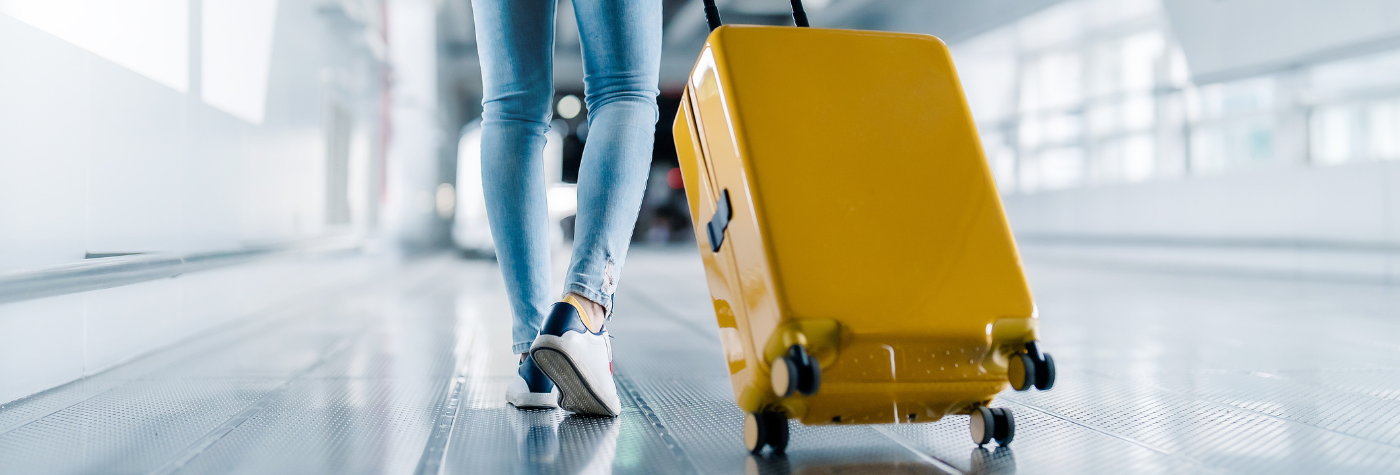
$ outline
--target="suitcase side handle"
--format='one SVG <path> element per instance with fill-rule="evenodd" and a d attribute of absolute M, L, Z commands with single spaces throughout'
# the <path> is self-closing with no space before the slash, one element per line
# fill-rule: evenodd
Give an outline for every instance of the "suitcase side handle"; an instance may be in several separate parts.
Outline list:
<path fill-rule="evenodd" d="M 706 226 L 708 236 L 712 252 L 719 252 L 724 240 L 724 233 L 732 217 L 732 210 L 730 206 L 729 194 L 726 188 L 721 192 L 721 196 L 716 200 L 715 213 L 713 217 Z"/>
<path fill-rule="evenodd" d="M 722 25 L 717 7 L 714 0 L 704 0 L 703 3 L 706 15 L 707 22 L 711 31 L 715 30 Z M 800 0 L 789 0 L 792 6 L 795 25 L 799 27 L 808 27 L 810 26 L 804 9 Z"/>

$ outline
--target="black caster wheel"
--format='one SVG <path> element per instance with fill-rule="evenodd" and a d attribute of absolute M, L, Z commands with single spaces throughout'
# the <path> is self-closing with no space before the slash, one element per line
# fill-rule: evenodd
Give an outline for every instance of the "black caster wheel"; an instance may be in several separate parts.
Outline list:
<path fill-rule="evenodd" d="M 995 422 L 993 438 L 997 441 L 1000 446 L 1008 446 L 1014 438 L 1015 432 L 1015 423 L 1012 411 L 1008 408 L 991 408 Z"/>
<path fill-rule="evenodd" d="M 984 445 L 991 441 L 995 431 L 995 419 L 990 409 L 982 406 L 975 407 L 970 415 L 970 432 L 973 442 L 980 446 Z"/>
<path fill-rule="evenodd" d="M 1008 445 L 1014 438 L 1014 418 L 1010 410 L 1005 408 L 990 408 L 978 405 L 973 411 L 970 418 L 970 434 L 974 443 L 981 446 L 995 440 L 1002 446 Z"/>
<path fill-rule="evenodd" d="M 1034 360 L 1027 353 L 1017 353 L 1010 356 L 1008 371 L 1007 376 L 1013 389 L 1017 391 L 1025 391 L 1030 389 L 1037 381 L 1038 369 Z"/>
<path fill-rule="evenodd" d="M 1053 358 L 1049 353 L 1042 352 L 1038 347 L 1038 341 L 1033 341 L 1026 344 L 1027 353 L 1035 364 L 1035 374 L 1033 379 L 1035 383 L 1035 387 L 1040 390 L 1048 390 L 1052 388 L 1055 382 L 1056 376 L 1056 370 Z"/>
<path fill-rule="evenodd" d="M 1049 390 L 1053 387 L 1056 377 L 1056 371 L 1053 357 L 1048 353 L 1043 353 L 1043 359 L 1037 362 L 1035 384 L 1036 388 L 1040 390 Z"/>
<path fill-rule="evenodd" d="M 773 411 L 767 411 L 759 413 L 746 413 L 744 426 L 745 446 L 751 453 L 756 455 L 760 454 L 765 446 L 771 447 L 773 454 L 782 454 L 787 446 L 789 435 L 787 418 L 784 413 Z"/>
<path fill-rule="evenodd" d="M 770 377 L 774 392 L 781 397 L 788 397 L 796 393 L 810 396 L 816 393 L 820 385 L 821 373 L 819 364 L 816 359 L 809 356 L 802 345 L 792 345 L 785 355 L 775 360 L 770 367 Z"/>

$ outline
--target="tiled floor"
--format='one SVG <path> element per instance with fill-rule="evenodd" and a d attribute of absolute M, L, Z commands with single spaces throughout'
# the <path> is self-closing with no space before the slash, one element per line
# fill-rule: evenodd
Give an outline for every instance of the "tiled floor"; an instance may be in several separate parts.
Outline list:
<path fill-rule="evenodd" d="M 1054 391 L 1004 394 L 999 403 L 1016 411 L 1017 435 L 1012 447 L 979 449 L 970 441 L 964 416 L 921 425 L 805 427 L 795 424 L 787 457 L 754 458 L 741 449 L 741 414 L 734 405 L 695 248 L 636 249 L 630 259 L 611 326 L 624 409 L 619 419 L 582 418 L 557 411 L 520 411 L 504 405 L 503 386 L 513 371 L 503 290 L 494 264 L 442 256 L 395 265 L 373 281 L 297 300 L 250 317 L 240 326 L 201 337 L 87 379 L 0 408 L 0 473 L 975 473 L 1398 473 L 1400 465 L 1400 287 L 1086 268 L 1060 262 L 1026 262 L 1043 320 L 1045 343 L 1061 368 Z"/>

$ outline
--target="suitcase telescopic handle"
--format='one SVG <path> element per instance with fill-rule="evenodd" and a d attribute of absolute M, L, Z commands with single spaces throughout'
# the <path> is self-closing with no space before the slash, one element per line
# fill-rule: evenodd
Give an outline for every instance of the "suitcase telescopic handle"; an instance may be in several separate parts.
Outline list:
<path fill-rule="evenodd" d="M 794 21 L 796 27 L 810 27 L 805 11 L 800 0 L 791 0 Z"/>
<path fill-rule="evenodd" d="M 704 0 L 703 2 L 707 21 L 711 31 L 719 27 L 723 24 L 720 19 L 719 12 L 714 0 Z M 790 0 L 792 7 L 795 25 L 799 27 L 808 27 L 810 26 L 804 9 L 800 0 Z"/>

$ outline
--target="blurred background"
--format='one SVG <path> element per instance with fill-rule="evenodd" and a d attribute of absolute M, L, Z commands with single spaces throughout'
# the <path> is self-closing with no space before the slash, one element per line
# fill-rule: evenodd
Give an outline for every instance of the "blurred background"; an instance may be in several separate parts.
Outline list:
<path fill-rule="evenodd" d="M 334 235 L 356 236 L 389 250 L 410 252 L 454 246 L 489 252 L 489 236 L 478 233 L 484 219 L 475 174 L 481 87 L 470 1 L 251 0 L 3 1 L 3 84 L 0 269 L 13 270 L 73 261 L 92 255 L 223 250 Z M 1397 6 L 1387 1 L 999 0 L 989 2 L 818 0 L 806 2 L 815 26 L 916 32 L 936 35 L 952 46 L 990 163 L 1019 236 L 1058 253 L 1079 253 L 1082 247 L 1150 247 L 1163 259 L 1181 248 L 1231 250 L 1209 263 L 1254 268 L 1253 252 L 1283 248 L 1296 254 L 1288 271 L 1389 276 L 1386 259 L 1327 260 L 1321 253 L 1387 251 L 1399 240 L 1390 162 L 1400 155 L 1400 25 L 1391 20 Z M 707 32 L 698 2 L 664 0 L 665 49 L 653 170 L 635 241 L 664 244 L 692 240 L 669 129 L 682 83 Z M 588 131 L 577 30 L 569 1 L 558 8 L 555 64 L 557 105 L 549 152 L 551 181 L 562 191 L 573 181 Z M 720 1 L 727 22 L 778 25 L 791 23 L 786 0 Z M 571 202 L 557 191 L 561 237 L 568 237 Z"/>
<path fill-rule="evenodd" d="M 396 260 L 445 251 L 488 260 L 494 253 L 481 199 L 479 133 L 481 79 L 470 1 L 461 0 L 0 0 L 0 404 L 99 372 L 282 299 L 362 276 L 316 255 L 359 251 Z M 1400 1 L 1379 0 L 807 0 L 812 26 L 931 33 L 950 45 L 991 167 L 1024 256 L 1090 265 L 1394 283 L 1400 271 Z M 661 0 L 665 8 L 660 110 L 651 173 L 633 240 L 640 246 L 693 246 L 694 240 L 670 130 L 684 81 L 708 32 L 699 0 Z M 556 111 L 546 151 L 555 242 L 566 251 L 573 227 L 573 185 L 588 131 L 579 40 L 570 1 L 558 5 L 555 62 Z M 727 24 L 791 25 L 788 0 L 719 0 Z"/>

